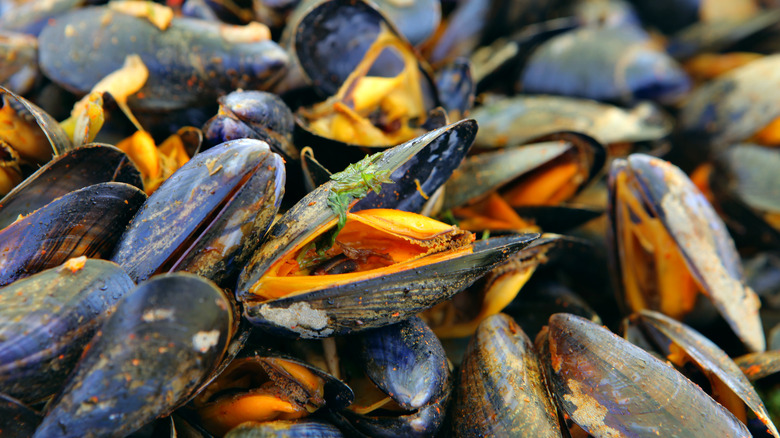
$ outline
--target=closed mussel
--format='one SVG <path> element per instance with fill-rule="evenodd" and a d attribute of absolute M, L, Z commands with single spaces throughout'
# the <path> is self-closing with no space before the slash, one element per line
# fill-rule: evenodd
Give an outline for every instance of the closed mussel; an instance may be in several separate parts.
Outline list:
<path fill-rule="evenodd" d="M 214 145 L 227 141 L 242 138 L 253 138 L 267 142 L 273 152 L 280 154 L 287 160 L 298 159 L 298 152 L 292 141 L 292 136 L 295 124 L 292 112 L 282 100 L 276 94 L 254 91 L 235 91 L 219 98 L 219 112 L 204 125 L 203 129 L 206 140 L 209 145 Z"/>
<path fill-rule="evenodd" d="M 532 343 L 513 319 L 503 314 L 496 314 L 485 319 L 479 326 L 469 345 L 460 370 L 452 416 L 453 436 L 464 437 L 507 436 L 560 437 L 561 433 L 555 405 L 552 401 L 545 382 L 541 364 Z"/>
<path fill-rule="evenodd" d="M 190 274 L 176 273 L 157 277 L 140 285 L 119 303 L 116 310 L 108 319 L 87 347 L 87 351 L 70 377 L 67 384 L 50 405 L 43 422 L 36 431 L 35 437 L 61 436 L 65 437 L 122 436 L 132 432 L 154 419 L 168 413 L 185 401 L 222 358 L 231 335 L 235 309 L 223 292 L 212 283 Z"/>
<path fill-rule="evenodd" d="M 0 228 L 4 228 L 18 219 L 19 215 L 25 216 L 54 200 L 72 191 L 78 190 L 94 184 L 105 182 L 117 182 L 129 184 L 141 189 L 143 188 L 140 174 L 133 164 L 123 152 L 111 146 L 99 144 L 92 144 L 62 153 L 41 167 L 0 200 Z"/>
<path fill-rule="evenodd" d="M 426 324 L 416 316 L 400 323 L 362 332 L 355 336 L 355 348 L 352 353 L 353 367 L 344 366 L 349 377 L 347 382 L 355 393 L 355 402 L 335 415 L 339 417 L 337 421 L 353 433 L 370 437 L 394 437 L 399 436 L 422 437 L 435 435 L 442 425 L 452 386 L 452 378 L 445 352 L 439 340 Z"/>
<path fill-rule="evenodd" d="M 220 94 L 239 88 L 254 89 L 267 89 L 287 66 L 288 57 L 278 45 L 270 40 L 267 28 L 256 23 L 245 26 L 233 26 L 199 19 L 172 17 L 157 23 L 152 20 L 162 18 L 165 13 L 150 7 L 128 12 L 122 4 L 134 2 L 116 2 L 118 5 L 84 8 L 65 14 L 44 29 L 40 36 L 40 66 L 45 75 L 65 88 L 79 94 L 87 93 L 96 83 L 122 65 L 127 55 L 138 54 L 149 70 L 149 77 L 143 88 L 127 101 L 131 107 L 160 111 L 179 109 L 194 105 L 209 103 Z M 88 52 L 83 52 L 83 47 L 92 47 Z"/>
<path fill-rule="evenodd" d="M 0 284 L 5 285 L 18 279 L 58 265 L 70 258 L 84 256 L 98 258 L 107 257 L 113 250 L 122 232 L 138 209 L 146 199 L 146 195 L 138 188 L 124 183 L 108 182 L 92 185 L 69 193 L 49 203 L 26 216 L 19 219 L 0 231 Z"/>
<path fill-rule="evenodd" d="M 271 152 L 267 144 L 259 140 L 243 139 L 226 142 L 197 155 L 167 180 L 160 187 L 141 208 L 121 238 L 113 257 L 136 281 L 141 281 L 156 273 L 178 270 L 193 272 L 219 283 L 231 276 L 251 253 L 267 229 L 280 204 L 285 180 L 284 166 L 281 157 Z"/>
<path fill-rule="evenodd" d="M 677 100 L 690 89 L 690 80 L 676 61 L 652 43 L 648 35 L 638 27 L 594 27 L 580 28 L 552 38 L 543 44 L 531 55 L 517 84 L 517 88 L 527 93 L 554 94 L 628 104 L 645 99 L 668 103 Z"/>
<path fill-rule="evenodd" d="M 750 437 L 750 433 L 739 420 L 676 370 L 644 351 L 593 322 L 569 314 L 555 314 L 549 319 L 548 346 L 549 358 L 548 367 L 552 392 L 563 411 L 580 427 L 593 436 L 649 436 L 688 437 L 695 436 Z"/>
<path fill-rule="evenodd" d="M 612 266 L 617 280 L 618 294 L 628 310 L 635 312 L 645 308 L 658 311 L 676 319 L 683 319 L 695 308 L 699 290 L 707 296 L 748 350 L 761 352 L 765 347 L 765 340 L 758 311 L 760 304 L 757 296 L 744 281 L 740 259 L 733 242 L 722 221 L 705 198 L 681 170 L 668 162 L 642 154 L 632 154 L 625 160 L 615 160 L 610 171 L 609 184 L 610 201 L 609 211 Z"/>
<path fill-rule="evenodd" d="M 81 257 L 0 288 L 0 299 L 4 304 L 0 310 L 0 391 L 28 403 L 34 403 L 57 392 L 62 386 L 85 346 L 116 305 L 135 285 L 121 268 L 110 262 Z"/>

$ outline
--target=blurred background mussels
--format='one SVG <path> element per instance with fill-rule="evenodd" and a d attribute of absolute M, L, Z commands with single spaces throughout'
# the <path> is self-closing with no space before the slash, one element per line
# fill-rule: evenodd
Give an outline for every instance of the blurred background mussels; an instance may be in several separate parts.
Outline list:
<path fill-rule="evenodd" d="M 703 436 L 776 437 L 780 408 L 780 231 L 780 155 L 780 3 L 773 0 L 540 0 L 159 0 L 9 0 L 0 3 L 0 432 L 9 436 L 253 437 L 262 436 Z"/>

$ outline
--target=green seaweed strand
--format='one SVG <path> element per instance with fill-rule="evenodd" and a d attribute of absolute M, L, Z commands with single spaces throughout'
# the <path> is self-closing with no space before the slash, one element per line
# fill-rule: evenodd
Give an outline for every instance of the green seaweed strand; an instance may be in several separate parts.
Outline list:
<path fill-rule="evenodd" d="M 334 182 L 327 199 L 328 207 L 339 217 L 336 227 L 325 235 L 317 239 L 302 250 L 297 261 L 300 268 L 305 269 L 325 259 L 325 254 L 334 244 L 338 234 L 345 225 L 350 204 L 355 200 L 362 199 L 371 191 L 380 193 L 382 184 L 393 183 L 389 170 L 377 170 L 377 163 L 383 155 L 383 151 L 366 157 L 356 163 L 350 164 L 344 171 L 331 175 L 330 179 Z M 303 257 L 312 247 L 316 249 L 317 256 L 307 259 Z"/>

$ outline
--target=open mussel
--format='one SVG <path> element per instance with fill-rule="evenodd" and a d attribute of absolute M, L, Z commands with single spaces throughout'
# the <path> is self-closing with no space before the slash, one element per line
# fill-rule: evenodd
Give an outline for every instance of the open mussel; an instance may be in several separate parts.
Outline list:
<path fill-rule="evenodd" d="M 422 134 L 429 112 L 439 104 L 436 88 L 426 63 L 417 56 L 413 48 L 377 10 L 363 1 L 337 1 L 322 2 L 309 11 L 297 26 L 295 36 L 295 53 L 304 71 L 314 86 L 330 97 L 325 101 L 310 107 L 298 109 L 297 122 L 305 130 L 316 136 L 351 145 L 386 148 L 404 142 Z"/>
<path fill-rule="evenodd" d="M 211 433 L 220 437 L 244 422 L 264 423 L 280 420 L 293 420 L 307 417 L 323 408 L 338 410 L 352 403 L 354 396 L 351 389 L 333 376 L 296 358 L 263 348 L 251 348 L 239 354 L 221 374 L 194 399 L 191 407 L 195 410 L 198 423 Z"/>
<path fill-rule="evenodd" d="M 561 437 L 561 432 L 556 409 L 546 385 L 542 366 L 531 341 L 513 319 L 503 314 L 495 314 L 482 321 L 470 343 L 460 370 L 452 416 L 453 436 L 460 437 L 508 436 Z"/>
<path fill-rule="evenodd" d="M 758 311 L 760 304 L 757 296 L 745 283 L 739 256 L 724 224 L 701 193 L 680 169 L 668 162 L 642 154 L 632 154 L 625 160 L 614 160 L 609 178 L 611 255 L 619 298 L 628 310 L 635 312 L 645 308 L 658 311 L 676 319 L 684 319 L 696 307 L 699 290 L 707 296 L 748 350 L 760 351 L 765 349 L 765 340 Z"/>
<path fill-rule="evenodd" d="M 531 230 L 534 218 L 545 231 L 562 231 L 601 215 L 600 211 L 583 207 L 564 205 L 567 201 L 587 186 L 601 173 L 606 157 L 604 147 L 597 141 L 583 134 L 566 132 L 560 132 L 534 140 L 530 143 L 493 150 L 468 157 L 445 184 L 445 196 L 441 210 L 450 210 L 463 228 L 475 231 L 490 230 Z"/>
<path fill-rule="evenodd" d="M 156 273 L 180 270 L 196 273 L 219 283 L 231 277 L 252 251 L 269 226 L 280 204 L 285 180 L 284 166 L 281 157 L 271 152 L 267 143 L 258 140 L 242 139 L 223 143 L 197 155 L 167 180 L 160 187 L 141 208 L 122 236 L 112 258 L 126 270 L 134 280 L 141 281 Z"/>
<path fill-rule="evenodd" d="M 225 294 L 211 282 L 187 273 L 176 273 L 156 277 L 140 285 L 123 299 L 92 340 L 65 387 L 48 407 L 45 418 L 33 436 L 41 438 L 53 436 L 72 437 L 124 435 L 132 432 L 154 419 L 167 414 L 188 399 L 201 382 L 218 364 L 225 352 L 232 331 L 235 309 Z"/>
<path fill-rule="evenodd" d="M 727 410 L 716 402 L 697 386 L 677 371 L 658 359 L 593 322 L 569 314 L 554 314 L 549 321 L 549 331 L 541 332 L 542 338 L 536 340 L 549 343 L 542 358 L 546 361 L 552 391 L 560 407 L 580 427 L 593 436 L 652 436 L 687 437 L 694 436 L 751 437 L 747 428 Z"/>
<path fill-rule="evenodd" d="M 303 198 L 279 220 L 269 232 L 267 240 L 255 254 L 239 278 L 237 296 L 245 303 L 245 314 L 250 321 L 294 336 L 321 337 L 398 322 L 447 298 L 470 284 L 483 274 L 532 241 L 535 235 L 512 236 L 473 243 L 474 235 L 420 215 L 391 209 L 419 190 L 434 192 L 442 182 L 440 173 L 432 170 L 425 160 L 416 161 L 409 167 L 409 160 L 434 148 L 449 145 L 441 154 L 450 154 L 473 140 L 472 121 L 463 121 L 362 160 Z M 372 190 L 381 194 L 374 197 L 366 194 Z M 390 197 L 383 197 L 387 189 L 392 190 Z M 376 208 L 378 200 L 384 203 L 381 209 Z"/>
<path fill-rule="evenodd" d="M 25 166 L 33 167 L 44 164 L 54 156 L 61 154 L 72 148 L 72 142 L 57 122 L 47 113 L 29 101 L 5 88 L 0 85 L 0 193 L 4 194 L 9 192 L 14 186 L 20 182 L 28 171 Z"/>
<path fill-rule="evenodd" d="M 0 391 L 28 403 L 37 402 L 57 392 L 74 366 L 84 347 L 115 307 L 116 303 L 136 286 L 121 268 L 111 262 L 82 258 L 72 259 L 62 265 L 17 281 L 0 289 L 0 299 L 4 304 L 0 310 Z"/>
<path fill-rule="evenodd" d="M 780 55 L 773 55 L 758 59 L 731 71 L 705 84 L 693 91 L 680 112 L 679 123 L 684 139 L 696 147 L 698 151 L 704 150 L 709 156 L 714 156 L 727 147 L 740 142 L 753 140 L 758 143 L 768 145 L 780 143 L 780 138 L 777 133 L 777 120 L 780 116 L 780 111 L 775 104 L 775 93 L 780 91 L 778 69 L 780 62 Z"/>

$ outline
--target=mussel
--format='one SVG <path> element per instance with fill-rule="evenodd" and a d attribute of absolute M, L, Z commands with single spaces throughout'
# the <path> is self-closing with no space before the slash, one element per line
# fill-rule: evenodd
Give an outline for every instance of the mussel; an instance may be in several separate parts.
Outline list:
<path fill-rule="evenodd" d="M 196 156 L 167 180 L 160 187 L 141 208 L 122 236 L 111 258 L 125 269 L 135 281 L 142 281 L 157 273 L 180 270 L 196 273 L 219 283 L 232 276 L 242 263 L 251 253 L 270 224 L 281 202 L 285 175 L 281 157 L 271 152 L 266 142 L 252 139 L 242 139 L 223 143 Z"/>
<path fill-rule="evenodd" d="M 155 418 L 167 414 L 190 397 L 199 384 L 218 364 L 225 352 L 232 331 L 235 309 L 224 293 L 211 282 L 188 273 L 176 273 L 157 277 L 142 284 L 118 303 L 116 311 L 109 317 L 87 347 L 87 351 L 70 377 L 67 384 L 49 406 L 43 421 L 36 431 L 34 437 L 66 436 L 79 437 L 129 434 Z"/>
<path fill-rule="evenodd" d="M 29 403 L 38 402 L 58 391 L 65 384 L 65 379 L 72 369 L 85 346 L 115 307 L 117 302 L 136 286 L 121 268 L 110 262 L 82 257 L 0 288 L 0 299 L 4 303 L 0 313 L 0 391 Z"/>
<path fill-rule="evenodd" d="M 696 303 L 698 291 L 705 293 L 749 351 L 762 351 L 765 347 L 765 340 L 758 311 L 760 304 L 757 296 L 744 282 L 741 263 L 733 242 L 722 221 L 701 193 L 681 170 L 668 162 L 642 154 L 632 154 L 625 160 L 614 160 L 609 179 L 610 203 L 609 217 L 610 223 L 611 255 L 620 298 L 628 310 L 637 311 L 646 308 L 680 319 L 690 314 Z"/>

